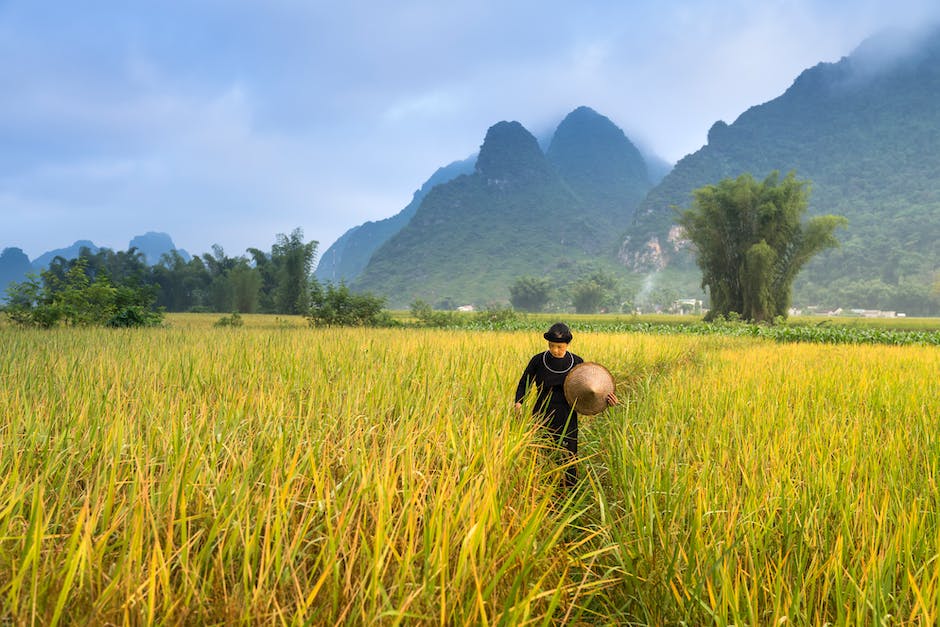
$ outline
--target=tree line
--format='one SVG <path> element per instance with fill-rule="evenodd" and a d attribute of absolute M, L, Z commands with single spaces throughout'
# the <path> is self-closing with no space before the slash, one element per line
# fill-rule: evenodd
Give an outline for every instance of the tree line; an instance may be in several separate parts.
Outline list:
<path fill-rule="evenodd" d="M 9 288 L 6 312 L 16 322 L 38 326 L 102 324 L 112 326 L 133 326 L 159 323 L 163 311 L 182 312 L 267 313 L 306 315 L 313 325 L 371 325 L 391 323 L 384 299 L 367 294 L 354 294 L 344 285 L 320 285 L 313 276 L 318 241 L 305 242 L 300 228 L 287 235 L 278 234 L 269 252 L 250 247 L 245 255 L 230 258 L 218 244 L 210 252 L 186 261 L 176 250 L 164 255 L 156 266 L 147 267 L 143 254 L 133 248 L 125 252 L 82 249 L 78 259 L 57 258 L 39 275 Z M 691 243 L 712 305 L 705 320 L 732 317 L 761 323 L 787 317 L 794 280 L 807 262 L 823 250 L 839 246 L 834 231 L 847 223 L 843 216 L 821 216 L 802 221 L 808 205 L 809 182 L 773 172 L 761 182 L 747 174 L 696 189 L 691 207 L 677 212 L 677 219 Z M 634 299 L 624 299 L 615 277 L 600 269 L 567 282 L 562 291 L 578 313 L 635 308 Z M 512 306 L 521 311 L 543 311 L 556 292 L 555 282 L 545 277 L 523 276 L 509 287 Z M 412 307 L 414 316 L 427 322 L 439 321 L 429 305 L 418 300 Z M 940 279 L 936 280 L 932 293 L 940 296 Z"/>
<path fill-rule="evenodd" d="M 213 246 L 211 252 L 186 260 L 176 251 L 167 252 L 155 266 L 148 266 L 142 253 L 133 247 L 125 252 L 103 248 L 95 252 L 83 247 L 76 259 L 54 258 L 47 269 L 9 287 L 5 311 L 14 322 L 35 326 L 50 327 L 62 322 L 74 325 L 136 326 L 159 323 L 163 312 L 220 312 L 296 314 L 306 315 L 318 306 L 352 296 L 338 288 L 318 286 L 312 276 L 318 241 L 305 242 L 302 230 L 298 228 L 288 235 L 278 234 L 269 252 L 250 247 L 245 255 L 229 257 L 220 245 Z"/>

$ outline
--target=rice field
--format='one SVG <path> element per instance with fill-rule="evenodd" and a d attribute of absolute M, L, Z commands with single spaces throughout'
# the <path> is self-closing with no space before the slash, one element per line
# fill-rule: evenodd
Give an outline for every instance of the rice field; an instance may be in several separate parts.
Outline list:
<path fill-rule="evenodd" d="M 531 421 L 531 401 L 521 416 L 512 410 L 512 394 L 524 364 L 545 345 L 539 333 L 388 329 L 308 329 L 301 319 L 248 316 L 242 328 L 213 328 L 214 316 L 170 316 L 168 328 L 133 330 L 0 328 L 0 624 L 732 624 L 934 624 L 940 613 L 940 528 L 937 481 L 940 456 L 940 349 L 929 346 L 778 344 L 754 338 L 706 336 L 576 332 L 571 351 L 609 367 L 618 381 L 619 406 L 581 422 L 580 486 L 568 493 L 558 489 L 559 467 Z"/>

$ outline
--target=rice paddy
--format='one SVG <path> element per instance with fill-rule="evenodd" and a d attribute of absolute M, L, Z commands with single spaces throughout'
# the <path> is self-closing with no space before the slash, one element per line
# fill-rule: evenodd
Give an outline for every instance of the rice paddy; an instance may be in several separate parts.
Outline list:
<path fill-rule="evenodd" d="M 528 357 L 545 348 L 540 335 L 529 331 L 307 329 L 300 319 L 247 316 L 242 328 L 213 328 L 213 316 L 170 316 L 168 328 L 133 330 L 0 328 L 0 624 L 654 624 L 834 624 L 935 623 L 940 612 L 940 527 L 937 480 L 940 455 L 940 349 L 933 346 L 778 344 L 760 338 L 596 332 L 576 332 L 572 351 L 613 371 L 622 405 L 581 421 L 580 485 L 570 493 L 558 490 L 559 467 L 531 421 L 531 401 L 521 416 L 512 410 L 512 393 Z"/>

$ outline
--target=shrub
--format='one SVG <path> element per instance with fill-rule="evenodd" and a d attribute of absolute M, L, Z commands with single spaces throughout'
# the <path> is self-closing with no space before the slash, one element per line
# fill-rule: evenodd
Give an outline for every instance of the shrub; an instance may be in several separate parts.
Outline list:
<path fill-rule="evenodd" d="M 394 322 L 388 311 L 384 309 L 386 299 L 369 294 L 353 294 L 344 283 L 336 287 L 329 285 L 324 289 L 317 287 L 313 292 L 313 304 L 307 316 L 308 322 L 311 326 L 393 326 Z"/>
<path fill-rule="evenodd" d="M 237 312 L 233 312 L 231 315 L 222 317 L 213 325 L 217 327 L 240 327 L 244 325 L 244 321 L 241 315 Z"/>
<path fill-rule="evenodd" d="M 518 320 L 519 316 L 510 306 L 504 307 L 496 305 L 492 305 L 478 312 L 475 316 L 477 323 L 492 328 L 502 328 Z"/>
<path fill-rule="evenodd" d="M 418 299 L 411 304 L 411 314 L 417 321 L 419 325 L 433 327 L 443 327 L 456 326 L 458 323 L 458 317 L 456 313 L 451 311 L 439 311 L 432 309 L 431 305 L 422 300 Z"/>
<path fill-rule="evenodd" d="M 123 285 L 114 286 L 105 274 L 99 273 L 93 282 L 86 273 L 87 259 L 79 257 L 62 277 L 48 270 L 43 272 L 40 279 L 31 276 L 21 283 L 14 283 L 7 289 L 8 303 L 4 310 L 13 322 L 22 326 L 49 328 L 56 326 L 61 321 L 72 326 L 154 326 L 162 321 L 164 311 L 150 309 L 155 297 L 146 287 L 134 287 Z"/>

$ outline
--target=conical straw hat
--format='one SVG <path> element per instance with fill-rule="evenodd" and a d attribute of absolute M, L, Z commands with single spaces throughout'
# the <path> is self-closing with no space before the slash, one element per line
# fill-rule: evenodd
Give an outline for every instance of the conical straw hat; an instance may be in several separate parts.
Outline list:
<path fill-rule="evenodd" d="M 585 415 L 594 415 L 603 411 L 607 406 L 607 395 L 615 391 L 615 385 L 611 373 L 602 365 L 592 362 L 584 362 L 574 367 L 568 374 L 564 383 L 564 393 L 567 401 L 577 413 Z"/>

